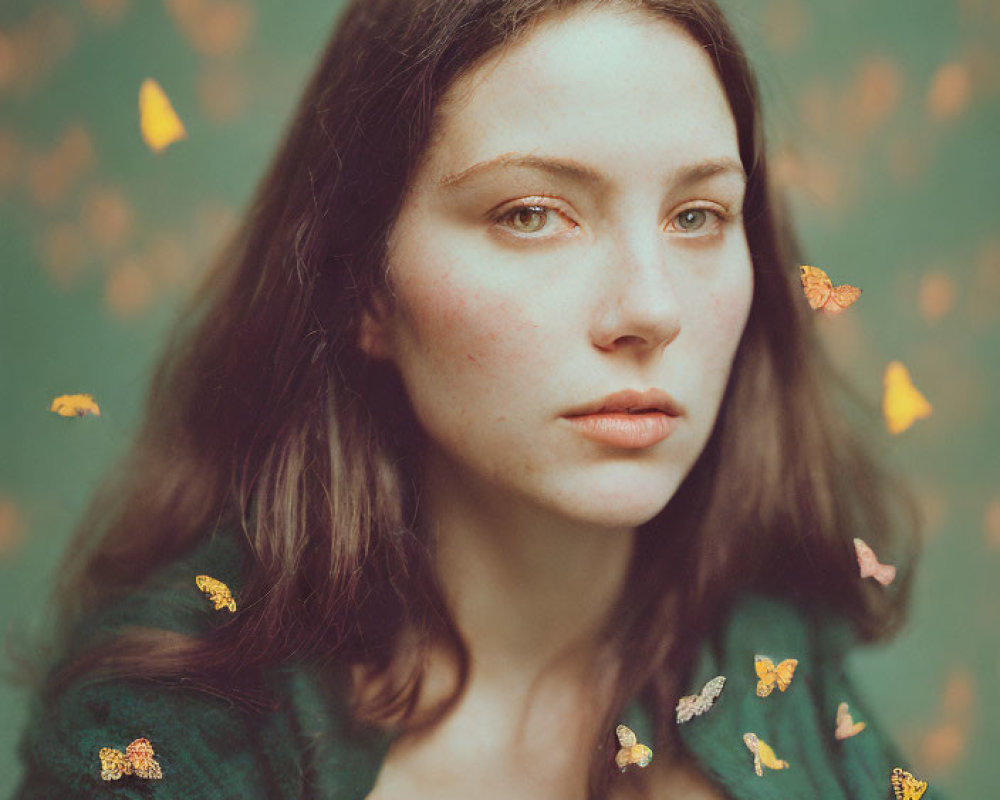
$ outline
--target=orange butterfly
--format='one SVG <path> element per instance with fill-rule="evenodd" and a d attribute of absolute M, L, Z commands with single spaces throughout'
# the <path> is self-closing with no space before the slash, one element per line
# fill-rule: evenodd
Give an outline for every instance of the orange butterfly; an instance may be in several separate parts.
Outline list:
<path fill-rule="evenodd" d="M 625 772 L 630 763 L 644 768 L 651 762 L 653 755 L 652 751 L 648 746 L 637 743 L 636 735 L 629 727 L 619 724 L 616 729 L 616 733 L 620 748 L 616 754 L 615 761 L 621 772 Z"/>
<path fill-rule="evenodd" d="M 838 314 L 854 303 L 861 296 L 862 290 L 856 287 L 845 284 L 835 287 L 831 280 L 823 270 L 812 266 L 800 265 L 800 274 L 803 290 L 811 308 L 829 314 Z"/>
<path fill-rule="evenodd" d="M 744 742 L 753 755 L 754 759 L 754 770 L 757 776 L 763 777 L 763 765 L 774 770 L 788 769 L 789 763 L 782 759 L 778 759 L 773 749 L 754 733 L 748 732 L 743 735 Z"/>
<path fill-rule="evenodd" d="M 892 770 L 890 781 L 894 796 L 894 800 L 919 800 L 925 792 L 928 785 L 926 781 L 916 779 L 911 773 L 898 767 Z"/>
<path fill-rule="evenodd" d="M 836 716 L 836 720 L 835 739 L 840 740 L 852 737 L 864 730 L 866 726 L 865 721 L 855 723 L 849 711 L 849 705 L 845 702 L 841 702 L 838 706 Z"/>
<path fill-rule="evenodd" d="M 67 417 L 75 416 L 80 417 L 90 414 L 100 416 L 100 409 L 90 394 L 72 394 L 58 396 L 52 400 L 49 410 L 62 416 Z"/>
<path fill-rule="evenodd" d="M 882 585 L 890 585 L 896 577 L 896 569 L 893 565 L 881 563 L 869 545 L 859 538 L 853 538 L 861 578 L 872 577 Z"/>
<path fill-rule="evenodd" d="M 154 752 L 149 739 L 140 738 L 133 741 L 128 745 L 124 754 L 114 748 L 101 748 L 99 755 L 101 766 L 101 779 L 105 781 L 118 780 L 124 776 L 134 774 L 138 777 L 151 780 L 157 780 L 162 779 L 162 771 L 158 762 L 153 758 Z"/>
<path fill-rule="evenodd" d="M 776 666 L 770 657 L 755 654 L 755 670 L 759 679 L 756 689 L 757 697 L 766 697 L 771 694 L 776 685 L 782 693 L 787 689 L 791 681 L 798 662 L 794 659 L 785 659 Z"/>

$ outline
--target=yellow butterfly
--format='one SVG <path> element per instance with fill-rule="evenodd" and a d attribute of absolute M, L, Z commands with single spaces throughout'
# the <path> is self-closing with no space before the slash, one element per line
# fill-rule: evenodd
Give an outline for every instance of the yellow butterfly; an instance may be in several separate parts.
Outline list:
<path fill-rule="evenodd" d="M 625 772 L 629 764 L 635 764 L 642 768 L 646 767 L 651 761 L 653 756 L 652 750 L 646 745 L 638 744 L 635 733 L 629 727 L 619 724 L 616 729 L 616 733 L 620 748 L 616 754 L 615 761 L 621 772 Z"/>
<path fill-rule="evenodd" d="M 853 718 L 849 712 L 849 707 L 846 702 L 842 702 L 838 705 L 836 717 L 835 739 L 840 740 L 852 737 L 864 730 L 866 726 L 866 722 L 854 722 Z"/>
<path fill-rule="evenodd" d="M 236 610 L 236 604 L 229 588 L 225 583 L 206 575 L 198 575 L 195 579 L 196 584 L 201 591 L 208 595 L 216 610 L 220 610 L 226 607 L 233 614 Z"/>
<path fill-rule="evenodd" d="M 140 87 L 139 98 L 140 130 L 145 143 L 155 152 L 160 152 L 176 141 L 187 138 L 185 128 L 164 91 L 154 79 L 146 78 Z"/>
<path fill-rule="evenodd" d="M 90 394 L 72 394 L 58 396 L 52 400 L 49 410 L 65 417 L 76 416 L 80 417 L 90 414 L 100 416 L 99 407 Z"/>
<path fill-rule="evenodd" d="M 720 674 L 708 681 L 698 694 L 681 697 L 676 707 L 676 723 L 685 723 L 695 716 L 703 714 L 713 707 L 716 699 L 721 695 L 726 678 Z"/>
<path fill-rule="evenodd" d="M 862 289 L 846 284 L 834 287 L 832 281 L 823 270 L 816 267 L 800 265 L 800 277 L 805 295 L 812 309 L 821 311 L 828 314 L 839 314 L 861 297 Z"/>
<path fill-rule="evenodd" d="M 766 656 L 755 655 L 755 670 L 759 679 L 756 689 L 757 697 L 766 697 L 771 694 L 776 685 L 782 693 L 787 689 L 791 681 L 798 662 L 794 659 L 785 659 L 775 666 L 772 659 Z"/>
<path fill-rule="evenodd" d="M 883 415 L 890 433 L 897 434 L 907 429 L 918 419 L 929 417 L 932 411 L 932 406 L 927 400 L 915 387 L 905 366 L 896 360 L 887 365 L 883 380 L 884 387 L 883 398 Z"/>
<path fill-rule="evenodd" d="M 894 796 L 894 800 L 919 800 L 925 792 L 928 785 L 926 781 L 916 779 L 911 773 L 896 766 L 891 773 L 890 780 Z"/>
<path fill-rule="evenodd" d="M 773 770 L 787 769 L 789 765 L 787 761 L 777 758 L 773 749 L 762 740 L 754 733 L 748 732 L 743 735 L 744 742 L 753 755 L 754 759 L 754 770 L 757 776 L 763 776 L 763 765 Z"/>
<path fill-rule="evenodd" d="M 158 762 L 153 758 L 154 752 L 149 739 L 140 738 L 133 741 L 128 745 L 124 754 L 119 750 L 111 748 L 101 748 L 99 755 L 101 766 L 101 779 L 105 781 L 118 780 L 124 776 L 134 774 L 138 777 L 151 780 L 157 780 L 162 779 L 162 771 Z"/>

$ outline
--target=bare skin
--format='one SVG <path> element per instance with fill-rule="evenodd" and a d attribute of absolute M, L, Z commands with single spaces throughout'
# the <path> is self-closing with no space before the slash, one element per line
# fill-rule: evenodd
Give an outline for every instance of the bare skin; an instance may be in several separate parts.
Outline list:
<path fill-rule="evenodd" d="M 390 244 L 391 297 L 363 323 L 359 345 L 369 356 L 395 362 L 428 443 L 423 454 L 420 517 L 436 547 L 436 570 L 451 612 L 471 656 L 467 689 L 448 715 L 428 731 L 394 741 L 368 800 L 585 800 L 594 743 L 607 739 L 597 722 L 609 696 L 595 662 L 602 635 L 623 595 L 637 527 L 661 512 L 697 459 L 712 429 L 752 298 L 752 266 L 740 217 L 745 176 L 719 172 L 690 185 L 675 177 L 694 163 L 740 163 L 733 118 L 707 55 L 684 31 L 645 14 L 604 8 L 570 12 L 472 70 L 444 100 L 445 120 L 397 218 Z M 570 408 L 623 388 L 667 387 L 687 407 L 676 435 L 637 451 L 603 447 L 581 439 L 561 416 Z M 694 766 L 659 752 L 647 769 L 616 782 L 613 798 L 722 798 Z M 517 152 L 567 159 L 600 175 L 596 184 L 516 167 L 484 168 L 498 156 Z M 450 683 L 446 659 L 432 652 L 417 711 L 430 707 Z M 488 213 L 517 199 L 536 209 L 497 221 Z M 674 224 L 689 209 L 701 209 L 689 229 Z M 729 212 L 714 221 L 712 208 Z"/>

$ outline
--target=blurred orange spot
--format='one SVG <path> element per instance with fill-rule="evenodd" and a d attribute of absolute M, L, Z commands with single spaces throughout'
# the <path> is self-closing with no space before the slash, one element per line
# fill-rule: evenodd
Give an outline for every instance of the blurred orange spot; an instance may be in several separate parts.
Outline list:
<path fill-rule="evenodd" d="M 928 539 L 933 539 L 941 533 L 946 516 L 947 508 L 947 500 L 940 486 L 936 484 L 923 484 L 920 489 L 918 501 L 925 533 Z"/>
<path fill-rule="evenodd" d="M 49 153 L 44 155 L 34 155 L 28 159 L 28 183 L 36 204 L 44 208 L 51 208 L 62 201 L 84 173 L 93 167 L 96 159 L 91 138 L 85 129 L 78 123 L 70 126 L 63 133 L 59 141 Z"/>
<path fill-rule="evenodd" d="M 247 87 L 241 73 L 232 66 L 210 66 L 200 74 L 198 81 L 198 96 L 201 107 L 208 119 L 217 125 L 235 120 L 246 110 L 248 97 Z"/>
<path fill-rule="evenodd" d="M 154 236 L 148 244 L 143 258 L 143 262 L 158 284 L 169 287 L 174 287 L 189 282 L 192 270 L 192 264 L 184 240 L 176 234 L 160 233 Z"/>
<path fill-rule="evenodd" d="M 955 299 L 955 286 L 949 275 L 942 273 L 932 273 L 923 276 L 920 284 L 919 295 L 919 304 L 924 317 L 927 321 L 932 322 L 939 319 L 950 311 L 954 305 Z"/>
<path fill-rule="evenodd" d="M 777 182 L 791 192 L 802 195 L 814 204 L 830 211 L 839 205 L 846 194 L 844 184 L 845 177 L 843 169 L 837 169 L 826 155 L 818 152 L 798 153 L 787 149 L 778 153 L 774 160 L 775 178 Z"/>
<path fill-rule="evenodd" d="M 930 117 L 941 120 L 953 117 L 964 111 L 968 106 L 971 94 L 971 83 L 967 68 L 962 63 L 952 62 L 941 67 L 933 76 L 927 96 L 927 110 Z"/>
<path fill-rule="evenodd" d="M 991 98 L 1000 92 L 1000 58 L 995 47 L 987 46 L 979 42 L 969 42 L 963 48 L 961 61 L 967 66 L 974 93 L 983 98 Z M 996 7 L 1000 11 L 1000 4 Z"/>
<path fill-rule="evenodd" d="M 253 24 L 253 13 L 249 6 L 237 0 L 166 0 L 166 7 L 180 31 L 196 50 L 207 56 L 219 56 L 232 55 L 245 44 Z"/>
<path fill-rule="evenodd" d="M 75 42 L 76 32 L 66 14 L 50 6 L 44 6 L 36 9 L 19 28 L 9 29 L 0 35 L 0 88 L 13 87 L 23 91 L 29 90 L 50 71 L 55 64 L 69 53 Z"/>
<path fill-rule="evenodd" d="M 42 237 L 41 246 L 41 258 L 43 267 L 56 286 L 64 290 L 69 289 L 75 282 L 88 257 L 88 253 L 84 238 L 76 226 L 67 222 L 58 222 L 49 227 Z"/>
<path fill-rule="evenodd" d="M 854 81 L 842 99 L 842 107 L 849 121 L 850 132 L 861 135 L 870 131 L 886 120 L 897 107 L 902 93 L 902 76 L 900 68 L 892 59 L 882 56 L 874 56 L 865 60 L 859 69 Z"/>
<path fill-rule="evenodd" d="M 91 13 L 103 22 L 110 23 L 116 23 L 120 21 L 129 7 L 129 0 L 84 0 L 84 4 Z"/>
<path fill-rule="evenodd" d="M 965 750 L 968 737 L 966 727 L 957 723 L 946 723 L 933 728 L 924 735 L 921 746 L 922 763 L 928 771 L 938 773 L 950 769 L 959 761 Z"/>
<path fill-rule="evenodd" d="M 148 306 L 153 297 L 153 282 L 150 275 L 133 259 L 126 259 L 116 264 L 107 278 L 105 286 L 105 303 L 114 314 L 121 318 L 130 318 Z"/>
<path fill-rule="evenodd" d="M 1000 549 L 1000 496 L 995 496 L 987 505 L 984 511 L 983 518 L 983 524 L 984 532 L 987 544 L 996 549 Z"/>
<path fill-rule="evenodd" d="M 972 708 L 975 696 L 975 687 L 972 675 L 966 670 L 958 667 L 950 672 L 942 693 L 941 702 L 941 710 L 946 716 L 953 718 L 967 714 Z"/>
<path fill-rule="evenodd" d="M 104 186 L 94 186 L 88 189 L 83 205 L 84 223 L 94 244 L 105 254 L 118 252 L 132 230 L 134 216 L 132 208 L 119 187 L 109 185 Z"/>
<path fill-rule="evenodd" d="M 766 7 L 765 13 L 764 32 L 769 46 L 776 51 L 789 51 L 802 44 L 807 34 L 809 26 L 809 21 L 806 10 L 801 0 L 771 0 Z"/>
<path fill-rule="evenodd" d="M 7 497 L 0 496 L 0 559 L 6 558 L 12 555 L 23 539 L 23 532 L 22 515 L 13 500 Z"/>

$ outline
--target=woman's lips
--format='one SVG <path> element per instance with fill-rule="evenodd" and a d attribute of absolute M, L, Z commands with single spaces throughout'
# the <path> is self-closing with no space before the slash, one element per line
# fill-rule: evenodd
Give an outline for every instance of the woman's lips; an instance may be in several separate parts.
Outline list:
<path fill-rule="evenodd" d="M 679 417 L 671 416 L 661 411 L 650 411 L 641 413 L 611 412 L 563 417 L 585 438 L 600 443 L 618 447 L 638 449 L 651 446 L 665 439 L 678 427 Z"/>

